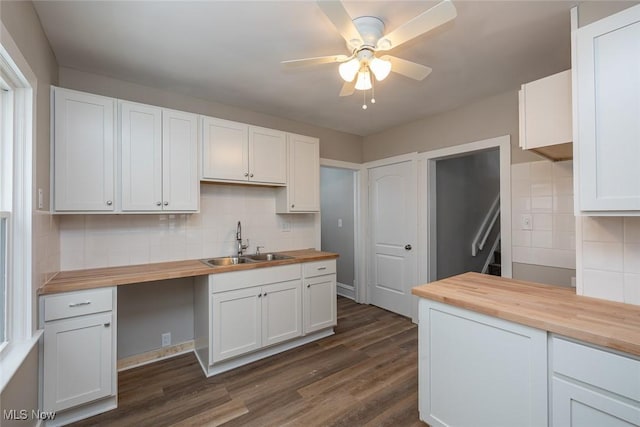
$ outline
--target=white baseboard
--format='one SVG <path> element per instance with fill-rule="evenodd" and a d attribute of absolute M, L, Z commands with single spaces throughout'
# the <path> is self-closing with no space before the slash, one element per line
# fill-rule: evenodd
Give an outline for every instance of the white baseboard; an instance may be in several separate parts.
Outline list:
<path fill-rule="evenodd" d="M 194 341 L 192 340 L 186 342 L 170 346 L 135 355 L 120 359 L 117 362 L 117 368 L 119 372 L 141 366 L 161 360 L 177 356 L 186 353 L 192 352 L 194 349 Z"/>
<path fill-rule="evenodd" d="M 337 284 L 337 294 L 355 301 L 355 290 L 354 286 L 350 286 L 339 282 Z"/>

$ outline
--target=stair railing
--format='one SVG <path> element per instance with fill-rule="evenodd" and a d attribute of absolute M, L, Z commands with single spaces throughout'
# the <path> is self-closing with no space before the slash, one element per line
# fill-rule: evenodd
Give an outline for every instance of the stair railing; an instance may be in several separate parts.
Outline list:
<path fill-rule="evenodd" d="M 500 211 L 500 195 L 498 194 L 482 222 L 471 245 L 471 254 L 475 257 L 484 247 L 491 231 L 499 217 Z"/>

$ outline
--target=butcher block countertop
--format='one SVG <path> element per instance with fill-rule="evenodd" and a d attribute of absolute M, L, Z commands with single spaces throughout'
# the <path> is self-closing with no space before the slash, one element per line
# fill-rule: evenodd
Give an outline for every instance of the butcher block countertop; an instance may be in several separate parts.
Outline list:
<path fill-rule="evenodd" d="M 277 252 L 293 258 L 289 259 L 211 267 L 198 260 L 189 260 L 126 266 L 100 268 L 59 272 L 50 280 L 38 290 L 38 294 L 42 295 L 112 286 L 116 286 L 154 281 L 181 278 L 260 268 L 265 268 L 283 265 L 324 260 L 337 258 L 339 254 L 319 251 L 313 249 L 286 251 Z"/>
<path fill-rule="evenodd" d="M 575 289 L 539 284 L 476 273 L 466 273 L 413 288 L 412 293 L 416 296 L 440 302 L 562 335 L 605 347 L 640 356 L 640 306 L 613 302 L 575 295 Z"/>

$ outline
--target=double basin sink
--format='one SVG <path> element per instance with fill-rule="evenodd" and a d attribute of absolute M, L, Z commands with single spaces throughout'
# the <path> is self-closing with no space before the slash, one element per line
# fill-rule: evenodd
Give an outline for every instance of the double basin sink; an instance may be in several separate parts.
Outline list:
<path fill-rule="evenodd" d="M 213 267 L 252 263 L 271 262 L 281 260 L 292 259 L 293 257 L 286 255 L 275 253 L 267 253 L 263 254 L 259 254 L 238 256 L 220 257 L 200 260 L 205 264 Z"/>

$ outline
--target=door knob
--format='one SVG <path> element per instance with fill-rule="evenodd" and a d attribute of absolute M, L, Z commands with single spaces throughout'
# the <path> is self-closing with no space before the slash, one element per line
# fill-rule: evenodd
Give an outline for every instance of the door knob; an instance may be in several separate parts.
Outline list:
<path fill-rule="evenodd" d="M 411 244 L 406 244 L 404 247 L 405 250 L 411 250 L 412 248 Z"/>

